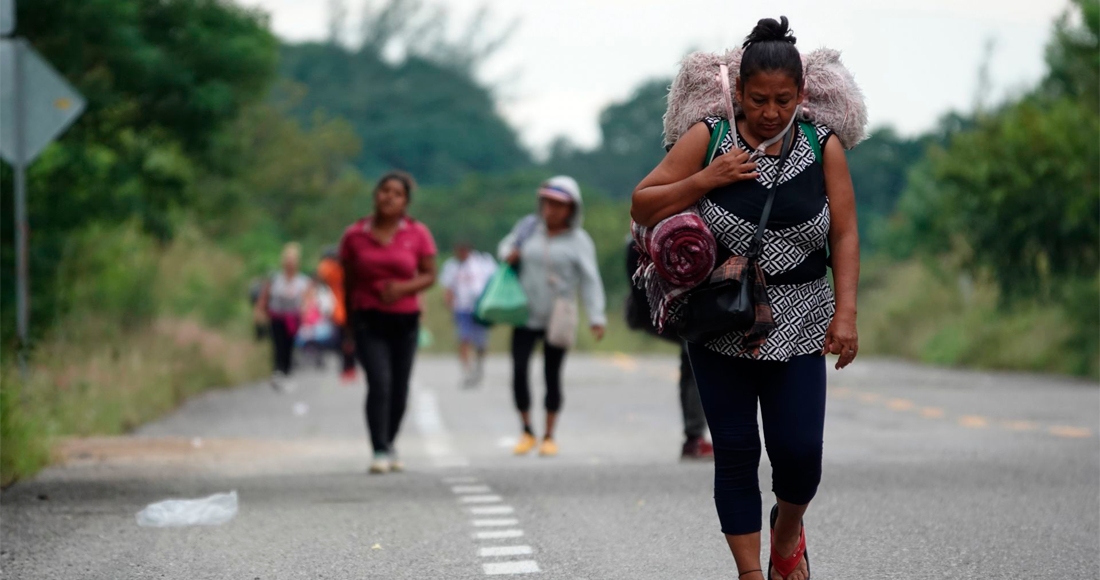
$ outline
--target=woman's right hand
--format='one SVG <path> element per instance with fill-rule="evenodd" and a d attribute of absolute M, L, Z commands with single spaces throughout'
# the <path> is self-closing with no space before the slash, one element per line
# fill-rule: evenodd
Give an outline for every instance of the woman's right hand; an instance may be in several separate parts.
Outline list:
<path fill-rule="evenodd" d="M 706 176 L 713 184 L 713 188 L 722 187 L 740 181 L 756 179 L 760 174 L 756 171 L 757 163 L 750 160 L 750 153 L 743 150 L 737 150 L 715 157 L 710 164 L 703 171 Z"/>
<path fill-rule="evenodd" d="M 515 266 L 519 262 L 520 258 L 520 253 L 519 249 L 515 249 L 505 258 L 505 262 L 510 265 Z"/>

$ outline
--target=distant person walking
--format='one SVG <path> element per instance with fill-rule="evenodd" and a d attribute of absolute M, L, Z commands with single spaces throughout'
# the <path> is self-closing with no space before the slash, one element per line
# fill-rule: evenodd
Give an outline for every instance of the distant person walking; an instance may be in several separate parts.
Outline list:
<path fill-rule="evenodd" d="M 463 370 L 462 385 L 467 388 L 478 386 L 482 382 L 489 329 L 475 320 L 474 312 L 478 299 L 498 266 L 490 255 L 474 250 L 468 242 L 459 242 L 454 249 L 454 256 L 446 261 L 441 271 L 440 282 L 444 288 L 446 301 L 453 314 L 459 348 L 459 356 Z"/>
<path fill-rule="evenodd" d="M 546 430 L 538 452 L 544 456 L 557 456 L 558 447 L 554 439 L 554 429 L 563 401 L 561 375 L 565 355 L 575 338 L 576 316 L 576 296 L 578 292 L 586 310 L 593 336 L 599 341 L 603 338 L 605 327 L 605 296 L 598 268 L 594 244 L 582 225 L 583 208 L 580 189 L 575 180 L 567 176 L 557 176 L 546 181 L 538 188 L 539 213 L 525 217 L 499 245 L 498 254 L 502 260 L 519 268 L 521 284 L 528 298 L 529 317 L 525 326 L 515 328 L 512 338 L 513 384 L 515 403 L 521 416 L 523 432 L 513 451 L 518 455 L 526 454 L 537 445 L 530 418 L 529 362 L 537 341 L 544 342 Z"/>
<path fill-rule="evenodd" d="M 355 356 L 353 342 L 349 335 L 346 304 L 344 271 L 339 259 L 337 248 L 329 248 L 323 255 L 317 269 L 317 275 L 325 284 L 331 292 L 334 298 L 334 305 L 331 317 L 332 322 L 336 329 L 336 343 L 340 349 L 341 361 L 341 378 L 344 383 L 349 383 L 355 380 Z"/>
<path fill-rule="evenodd" d="M 403 172 L 394 171 L 383 175 L 374 189 L 374 213 L 348 227 L 341 240 L 338 252 L 345 276 L 345 297 L 356 353 L 364 369 L 368 388 L 365 413 L 374 455 L 370 468 L 371 473 L 380 474 L 404 469 L 393 445 L 407 405 L 410 378 L 418 342 L 421 307 L 419 294 L 434 283 L 436 276 L 436 246 L 428 227 L 406 215 L 415 184 L 411 176 Z"/>
<path fill-rule="evenodd" d="M 256 320 L 269 320 L 273 346 L 274 371 L 271 381 L 272 387 L 281 392 L 294 390 L 294 385 L 290 378 L 293 361 L 293 352 L 296 336 L 302 324 L 307 295 L 312 291 L 312 280 L 299 271 L 301 249 L 297 243 L 287 243 L 281 253 L 282 270 L 271 276 L 262 289 L 255 310 Z"/>
<path fill-rule="evenodd" d="M 644 331 L 660 338 L 676 344 L 680 350 L 679 396 L 683 422 L 685 439 L 681 449 L 681 460 L 713 460 L 713 446 L 705 437 L 708 430 L 704 411 L 687 352 L 686 344 L 671 329 L 659 334 L 653 325 L 651 313 L 644 290 L 632 285 L 627 305 L 627 322 L 632 329 Z M 631 278 L 637 269 L 640 255 L 632 238 L 628 243 L 626 251 L 627 276 Z"/>
<path fill-rule="evenodd" d="M 716 464 L 714 498 L 721 524 L 742 580 L 809 580 L 810 572 L 803 516 L 821 480 L 826 391 L 825 353 L 840 354 L 836 369 L 847 367 L 857 355 L 856 309 L 859 254 L 854 192 L 841 143 L 827 125 L 793 122 L 805 95 L 802 60 L 786 20 L 761 19 L 746 40 L 735 95 L 744 112 L 729 120 L 733 127 L 716 144 L 716 157 L 707 164 L 708 143 L 723 120 L 714 116 L 696 124 L 672 148 L 664 159 L 634 190 L 631 213 L 636 222 L 648 228 L 695 205 L 729 259 L 715 271 L 728 280 L 751 268 L 759 275 L 753 283 L 755 321 L 750 329 L 687 345 L 714 442 Z M 763 571 L 760 562 L 761 497 L 757 475 L 761 448 L 756 424 L 759 403 L 777 503 L 772 509 L 770 563 Z M 753 240 L 767 207 L 771 210 L 758 252 Z M 831 253 L 836 295 L 827 281 L 826 243 Z M 680 329 L 702 328 L 707 321 L 689 318 Z M 703 304 L 690 312 L 714 312 Z M 746 261 L 748 256 L 759 256 L 758 266 Z M 761 155 L 749 156 L 760 145 L 764 150 Z"/>

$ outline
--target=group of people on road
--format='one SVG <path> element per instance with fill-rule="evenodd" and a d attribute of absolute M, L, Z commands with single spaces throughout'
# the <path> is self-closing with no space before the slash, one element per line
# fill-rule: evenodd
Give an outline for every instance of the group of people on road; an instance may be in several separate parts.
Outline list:
<path fill-rule="evenodd" d="M 282 251 L 280 269 L 254 286 L 251 293 L 258 339 L 270 334 L 273 350 L 273 373 L 270 384 L 276 391 L 285 392 L 295 390 L 295 385 L 291 377 L 296 349 L 310 353 L 318 366 L 323 366 L 324 352 L 331 350 L 340 351 L 342 380 L 347 384 L 355 380 L 355 362 L 353 353 L 345 347 L 346 315 L 342 281 L 343 271 L 332 251 L 325 253 L 317 267 L 316 279 L 303 273 L 300 268 L 300 246 L 293 242 L 285 245 Z"/>
<path fill-rule="evenodd" d="M 684 457 L 715 458 L 714 498 L 721 526 L 743 580 L 809 580 L 810 572 L 803 518 L 821 480 L 825 402 L 825 354 L 838 355 L 837 370 L 849 365 L 857 354 L 856 300 L 859 260 L 854 194 L 841 143 L 828 125 L 794 120 L 806 95 L 802 60 L 785 18 L 761 20 L 746 40 L 734 89 L 740 110 L 725 117 L 706 117 L 683 134 L 633 192 L 631 216 L 640 227 L 650 228 L 684 212 L 694 212 L 717 241 L 719 261 L 707 278 L 720 293 L 730 280 L 749 280 L 736 298 L 750 297 L 751 326 L 730 328 L 703 340 L 690 331 L 695 311 L 683 306 L 678 332 L 651 326 L 646 329 L 681 345 L 681 397 L 685 427 Z M 374 454 L 369 471 L 380 474 L 404 469 L 395 442 L 407 404 L 422 312 L 420 294 L 437 281 L 437 249 L 429 228 L 407 213 L 416 187 L 411 175 L 395 171 L 382 176 L 374 190 L 374 213 L 348 226 L 323 278 L 339 298 L 344 339 L 365 371 L 367 386 L 365 413 Z M 513 453 L 558 454 L 555 430 L 563 403 L 562 370 L 572 340 L 558 337 L 575 333 L 577 297 L 587 313 L 590 333 L 599 341 L 606 332 L 606 301 L 592 240 L 582 227 L 583 207 L 580 187 L 571 177 L 559 176 L 544 181 L 536 192 L 537 212 L 518 221 L 496 250 L 500 262 L 516 270 L 528 304 L 527 324 L 513 328 L 511 336 L 512 386 L 522 431 Z M 459 243 L 440 276 L 456 326 L 465 386 L 475 386 L 483 379 L 487 331 L 474 317 L 479 296 L 498 264 L 466 243 Z M 290 351 L 301 305 L 315 290 L 309 279 L 298 272 L 299 249 L 289 245 L 283 254 L 283 267 L 265 288 L 260 302 L 271 323 L 277 376 L 290 373 Z M 756 418 L 759 407 L 777 501 L 771 512 L 771 556 L 765 572 L 759 561 L 762 504 L 757 473 L 761 450 Z M 533 419 L 529 369 L 532 353 L 542 342 L 545 421 L 539 438 Z M 633 271 L 648 249 L 632 245 L 628 271 Z M 745 309 L 735 300 L 718 299 L 716 308 Z M 834 286 L 827 282 L 827 267 L 834 270 Z M 714 447 L 704 437 L 708 424 Z"/>

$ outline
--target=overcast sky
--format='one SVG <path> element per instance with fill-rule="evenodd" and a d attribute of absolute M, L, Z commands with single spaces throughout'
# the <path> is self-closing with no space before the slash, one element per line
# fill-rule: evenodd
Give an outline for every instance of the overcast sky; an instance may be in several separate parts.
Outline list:
<path fill-rule="evenodd" d="M 802 51 L 824 46 L 841 50 L 843 59 L 866 94 L 872 127 L 889 123 L 908 135 L 930 128 L 944 111 L 971 109 L 976 94 L 978 71 L 987 38 L 996 42 L 991 63 L 992 90 L 988 100 L 995 102 L 1036 82 L 1044 72 L 1043 52 L 1056 17 L 1068 7 L 1069 0 L 776 0 L 766 3 L 714 0 L 675 2 L 664 0 L 559 0 L 540 2 L 508 0 L 424 0 L 429 5 L 445 5 L 451 15 L 452 27 L 459 31 L 476 8 L 487 4 L 491 11 L 490 34 L 495 34 L 516 20 L 520 23 L 508 43 L 479 71 L 482 80 L 496 88 L 502 113 L 519 130 L 524 144 L 541 152 L 560 134 L 585 147 L 599 141 L 598 112 L 607 104 L 627 98 L 638 84 L 648 79 L 674 76 L 679 60 L 691 49 L 717 51 L 740 44 L 758 18 L 788 16 Z M 269 12 L 275 33 L 293 42 L 326 37 L 328 4 L 323 0 L 236 0 Z M 362 0 L 349 0 L 351 31 L 355 31 Z"/>

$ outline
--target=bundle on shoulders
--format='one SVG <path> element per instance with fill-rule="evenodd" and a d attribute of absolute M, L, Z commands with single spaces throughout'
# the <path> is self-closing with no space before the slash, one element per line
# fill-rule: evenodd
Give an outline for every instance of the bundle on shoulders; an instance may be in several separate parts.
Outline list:
<path fill-rule="evenodd" d="M 851 149 L 867 138 L 867 110 L 863 94 L 850 71 L 841 63 L 839 50 L 820 48 L 802 55 L 806 98 L 801 109 L 801 121 L 812 121 L 827 126 L 834 131 L 846 149 Z M 727 66 L 729 78 L 728 86 L 733 88 L 740 73 L 740 65 L 743 49 L 737 48 L 722 54 L 695 52 L 685 57 L 669 91 L 667 111 L 664 116 L 664 146 L 670 147 L 695 124 L 710 116 L 726 117 L 722 84 L 718 76 L 722 64 Z M 735 113 L 740 115 L 741 109 L 734 92 L 732 99 Z"/>

